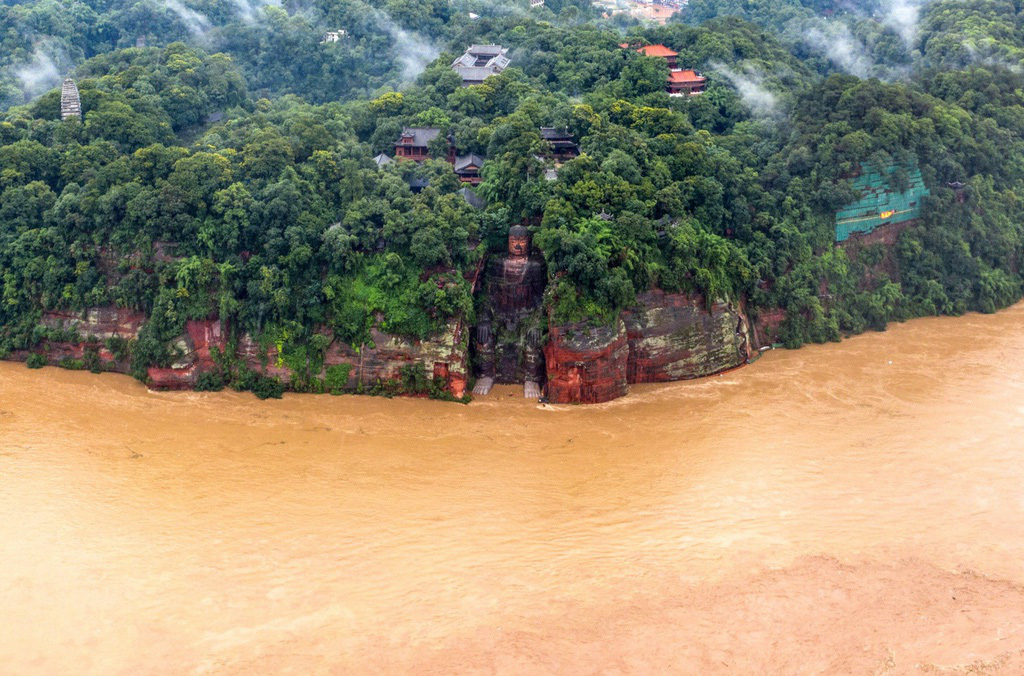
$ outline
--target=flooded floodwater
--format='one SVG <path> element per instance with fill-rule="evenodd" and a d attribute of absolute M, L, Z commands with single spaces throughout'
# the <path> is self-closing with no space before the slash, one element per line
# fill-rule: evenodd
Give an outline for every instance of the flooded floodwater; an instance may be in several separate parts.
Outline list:
<path fill-rule="evenodd" d="M 468 406 L 422 400 L 296 395 L 264 402 L 240 393 L 151 393 L 131 378 L 0 364 L 0 671 L 10 673 L 754 673 L 1024 672 L 1024 304 L 995 315 L 919 320 L 835 344 L 769 352 L 755 364 L 719 377 L 664 385 L 635 386 L 628 397 L 604 405 L 544 407 L 522 399 L 519 388 L 500 387 Z"/>

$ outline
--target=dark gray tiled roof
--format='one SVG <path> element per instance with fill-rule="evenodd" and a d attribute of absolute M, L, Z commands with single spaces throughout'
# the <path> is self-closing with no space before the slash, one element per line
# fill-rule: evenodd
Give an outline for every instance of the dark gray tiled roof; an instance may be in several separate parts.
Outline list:
<path fill-rule="evenodd" d="M 571 136 L 565 128 L 547 127 L 540 127 L 540 134 L 543 139 L 548 140 L 558 140 L 565 139 L 572 140 Z"/>
<path fill-rule="evenodd" d="M 407 179 L 407 183 L 413 192 L 419 192 L 429 185 L 429 180 L 421 177 L 414 176 Z"/>
<path fill-rule="evenodd" d="M 453 61 L 451 66 L 462 78 L 464 82 L 480 82 L 492 75 L 500 73 L 508 66 L 510 61 L 506 54 L 509 49 L 498 45 L 471 45 L 464 54 Z"/>
<path fill-rule="evenodd" d="M 413 141 L 412 145 L 417 146 L 427 146 L 430 141 L 437 137 L 440 132 L 440 128 L 428 127 L 403 127 L 402 136 L 413 135 Z M 400 145 L 400 142 L 395 145 Z"/>
<path fill-rule="evenodd" d="M 486 205 L 486 201 L 480 197 L 469 187 L 465 187 L 457 191 L 465 200 L 469 205 L 477 209 L 483 209 Z"/>
<path fill-rule="evenodd" d="M 467 49 L 467 53 L 485 55 L 496 56 L 503 53 L 508 50 L 500 45 L 494 44 L 479 45 L 473 44 Z"/>
<path fill-rule="evenodd" d="M 469 166 L 474 165 L 479 168 L 484 163 L 484 158 L 474 153 L 469 154 L 455 158 L 454 169 L 457 173 Z"/>

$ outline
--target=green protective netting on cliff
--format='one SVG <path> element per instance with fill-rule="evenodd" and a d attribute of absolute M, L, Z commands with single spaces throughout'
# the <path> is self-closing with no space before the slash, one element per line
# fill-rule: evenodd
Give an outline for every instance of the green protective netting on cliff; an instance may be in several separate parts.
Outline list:
<path fill-rule="evenodd" d="M 885 166 L 883 174 L 865 162 L 859 175 L 852 180 L 854 190 L 860 195 L 859 199 L 836 213 L 835 235 L 837 243 L 844 241 L 854 234 L 871 232 L 882 225 L 905 222 L 920 217 L 922 200 L 931 193 L 924 185 L 919 167 L 903 166 L 909 178 L 909 187 L 901 192 L 890 189 L 888 177 L 900 167 L 895 164 Z"/>

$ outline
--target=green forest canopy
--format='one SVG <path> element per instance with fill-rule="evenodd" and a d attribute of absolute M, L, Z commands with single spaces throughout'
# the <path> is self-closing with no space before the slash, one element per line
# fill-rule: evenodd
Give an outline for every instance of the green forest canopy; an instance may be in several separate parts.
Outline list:
<path fill-rule="evenodd" d="M 152 315 L 134 353 L 138 371 L 170 360 L 168 345 L 189 318 L 222 317 L 256 336 L 286 336 L 296 346 L 325 326 L 358 347 L 379 317 L 384 330 L 422 339 L 455 315 L 473 313 L 469 285 L 463 275 L 485 252 L 499 247 L 511 223 L 529 222 L 551 278 L 546 302 L 556 321 L 608 321 L 635 302 L 638 292 L 658 288 L 745 300 L 754 315 L 760 310 L 784 308 L 783 338 L 789 346 L 885 326 L 889 320 L 940 313 L 991 312 L 1021 297 L 1024 78 L 1020 75 L 1021 23 L 1014 4 L 978 0 L 927 5 L 910 41 L 896 28 L 820 4 L 703 2 L 678 22 L 649 26 L 599 20 L 587 3 L 551 0 L 539 11 L 468 2 L 391 0 L 372 9 L 355 0 L 318 0 L 305 8 L 252 5 L 252 17 L 239 16 L 236 2 L 202 3 L 207 12 L 197 27 L 157 2 L 52 1 L 0 5 L 3 100 L 8 107 L 0 122 L 0 352 L 32 346 L 43 310 L 77 310 L 110 303 Z M 835 211 L 856 199 L 849 180 L 861 163 L 917 165 L 930 192 L 917 225 L 905 232 L 895 253 L 900 278 L 865 273 L 880 254 L 868 252 L 855 262 L 834 245 Z M 378 168 L 371 158 L 389 150 L 403 125 L 435 125 L 455 135 L 460 150 L 487 156 L 479 193 L 486 209 L 474 209 L 457 193 L 461 185 L 443 159 Z M 48 42 L 73 63 L 85 118 L 60 122 L 58 89 L 20 104 L 19 70 Z M 664 44 L 678 52 L 680 64 L 709 75 L 708 92 L 693 98 L 671 98 L 663 90 L 668 67 L 617 45 L 625 40 Z M 468 44 L 496 42 L 509 47 L 513 64 L 481 85 L 464 88 L 447 64 Z M 535 155 L 543 152 L 539 126 L 566 126 L 578 138 L 582 154 L 548 181 Z M 795 37 L 794 25 L 848 33 L 870 61 L 846 64 Z M 320 44 L 325 29 L 345 28 L 345 39 Z M 430 185 L 415 194 L 408 184 L 414 176 Z M 965 183 L 963 202 L 947 184 Z"/>

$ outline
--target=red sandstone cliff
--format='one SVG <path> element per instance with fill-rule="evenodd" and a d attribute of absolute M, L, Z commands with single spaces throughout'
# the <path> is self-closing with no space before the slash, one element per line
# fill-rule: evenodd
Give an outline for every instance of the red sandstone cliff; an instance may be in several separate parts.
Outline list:
<path fill-rule="evenodd" d="M 426 341 L 409 340 L 374 330 L 372 334 L 374 343 L 359 352 L 334 340 L 325 354 L 325 366 L 347 363 L 352 366 L 349 377 L 350 388 L 355 389 L 360 383 L 369 388 L 379 381 L 399 380 L 404 365 L 418 364 L 428 377 L 441 377 L 452 396 L 462 397 L 467 387 L 467 358 L 463 339 L 464 325 L 453 320 L 441 334 Z M 126 360 L 118 361 L 103 342 L 112 336 L 134 341 L 147 318 L 144 314 L 114 307 L 96 307 L 80 313 L 48 311 L 41 320 L 42 326 L 67 334 L 69 340 L 47 340 L 33 349 L 14 352 L 8 358 L 23 361 L 32 353 L 44 353 L 52 364 L 64 359 L 85 360 L 88 352 L 95 351 L 103 369 L 127 373 L 130 365 Z M 212 354 L 212 349 L 227 350 L 228 330 L 219 319 L 186 321 L 185 331 L 172 346 L 177 355 L 175 362 L 167 368 L 147 368 L 148 386 L 154 389 L 177 390 L 194 388 L 201 373 L 216 369 Z M 277 355 L 273 347 L 263 355 L 259 346 L 247 333 L 239 340 L 237 355 L 247 367 L 265 375 L 279 378 L 287 385 L 292 377 L 287 367 L 277 366 Z"/>
<path fill-rule="evenodd" d="M 177 361 L 169 368 L 150 367 L 147 371 L 150 380 L 149 387 L 156 389 L 178 390 L 195 388 L 200 373 L 211 370 L 215 367 L 211 350 L 214 346 L 224 351 L 227 341 L 227 332 L 221 320 L 187 320 L 185 334 L 173 345 L 180 355 Z"/>
<path fill-rule="evenodd" d="M 562 403 L 598 403 L 625 395 L 629 383 L 665 381 L 707 375 L 744 363 L 750 354 L 749 327 L 742 309 L 720 302 L 707 309 L 701 297 L 653 291 L 640 295 L 638 308 L 625 312 L 614 327 L 590 327 L 586 325 L 550 326 L 548 341 L 544 348 L 549 399 Z M 452 321 L 443 333 L 426 341 L 410 340 L 374 331 L 372 344 L 357 350 L 333 340 L 325 353 L 325 365 L 350 364 L 348 388 L 371 387 L 379 381 L 400 380 L 404 365 L 419 365 L 427 376 L 441 377 L 454 397 L 462 397 L 467 384 L 467 359 L 463 323 Z M 98 307 L 82 313 L 47 313 L 41 322 L 49 328 L 77 334 L 78 340 L 47 341 L 38 351 L 46 352 L 52 362 L 67 357 L 82 360 L 87 350 L 96 350 L 105 369 L 127 372 L 129 364 L 117 362 L 102 341 L 113 336 L 135 340 L 146 318 L 143 314 L 112 307 Z M 201 373 L 214 369 L 212 348 L 227 349 L 228 330 L 219 320 L 187 321 L 184 334 L 172 345 L 178 356 L 171 368 L 149 368 L 150 386 L 157 389 L 189 389 L 195 387 Z M 249 368 L 288 383 L 291 375 L 287 367 L 277 366 L 277 355 L 273 347 L 265 353 L 248 335 L 241 336 L 236 354 Z M 12 358 L 25 359 L 29 352 L 11 354 Z"/>
<path fill-rule="evenodd" d="M 467 357 L 462 338 L 464 328 L 461 322 L 452 321 L 440 335 L 422 341 L 402 338 L 373 329 L 371 333 L 373 342 L 357 350 L 337 340 L 332 340 L 325 353 L 324 367 L 346 364 L 351 366 L 348 378 L 348 389 L 355 390 L 358 386 L 371 387 L 378 382 L 400 381 L 403 367 L 412 364 L 422 368 L 427 377 L 439 377 L 444 380 L 448 391 L 457 398 L 465 393 L 467 382 Z M 292 375 L 285 366 L 277 366 L 278 354 L 272 346 L 264 355 L 258 344 L 246 333 L 239 342 L 238 355 L 249 368 L 265 375 L 280 378 L 283 383 L 289 383 Z"/>
<path fill-rule="evenodd" d="M 632 383 L 673 381 L 710 375 L 747 363 L 754 353 L 749 321 L 741 307 L 731 303 L 717 302 L 708 307 L 704 298 L 696 294 L 675 294 L 654 290 L 639 295 L 637 307 L 624 313 L 614 327 L 594 327 L 583 324 L 549 327 L 548 342 L 544 349 L 547 365 L 549 400 L 558 403 L 597 403 L 623 396 Z"/>
<path fill-rule="evenodd" d="M 595 327 L 585 323 L 564 326 L 550 325 L 548 341 L 544 348 L 546 362 L 548 399 L 555 403 L 598 403 L 624 396 L 627 392 L 628 341 L 625 326 L 619 319 L 613 327 Z"/>
<path fill-rule="evenodd" d="M 67 340 L 44 340 L 42 344 L 31 350 L 18 351 L 11 354 L 9 359 L 24 360 L 31 353 L 44 353 L 52 363 L 67 359 L 87 361 L 93 353 L 98 361 L 98 366 L 104 370 L 127 373 L 130 367 L 126 359 L 120 359 L 107 348 L 106 341 L 111 338 L 130 340 L 136 339 L 141 328 L 147 318 L 143 313 L 112 306 L 101 306 L 81 312 L 47 311 L 43 313 L 40 324 L 48 329 L 66 334 Z"/>
<path fill-rule="evenodd" d="M 779 342 L 781 325 L 786 320 L 786 311 L 780 308 L 764 308 L 759 310 L 753 324 L 754 339 L 758 348 L 769 346 Z"/>
<path fill-rule="evenodd" d="M 706 376 L 746 363 L 753 354 L 749 333 L 749 323 L 741 308 L 727 302 L 714 302 L 709 309 L 704 298 L 698 294 L 676 294 L 653 290 L 639 295 L 637 308 L 623 313 L 628 335 L 629 355 L 627 375 L 629 383 L 672 381 Z"/>
<path fill-rule="evenodd" d="M 864 262 L 862 258 L 862 253 L 865 249 L 874 245 L 882 245 L 883 254 L 880 260 L 867 268 L 865 278 L 861 280 L 862 286 L 871 286 L 874 280 L 883 275 L 887 276 L 893 281 L 899 283 L 900 279 L 899 266 L 895 256 L 895 249 L 903 232 L 918 221 L 907 221 L 899 223 L 883 225 L 868 233 L 858 234 L 853 235 L 846 240 L 838 244 L 846 253 L 851 260 Z"/>
<path fill-rule="evenodd" d="M 358 352 L 335 340 L 328 349 L 325 359 L 326 366 L 347 363 L 352 365 L 349 375 L 350 387 L 369 386 L 378 381 L 399 380 L 403 366 L 414 364 L 423 369 L 429 377 L 438 376 L 445 380 L 449 392 L 456 397 L 464 396 L 468 378 L 467 369 L 468 360 L 462 339 L 464 328 L 461 322 L 451 322 L 442 334 L 423 341 L 406 339 L 381 332 L 375 329 L 371 333 L 374 346 L 365 346 Z"/>

